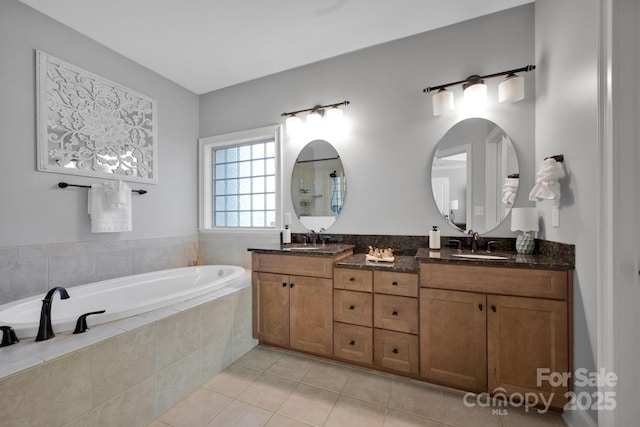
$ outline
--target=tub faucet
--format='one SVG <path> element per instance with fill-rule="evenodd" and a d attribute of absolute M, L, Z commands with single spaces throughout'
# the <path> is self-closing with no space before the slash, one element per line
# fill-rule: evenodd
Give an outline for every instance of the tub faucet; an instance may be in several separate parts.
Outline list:
<path fill-rule="evenodd" d="M 71 298 L 65 288 L 61 287 L 53 287 L 46 295 L 42 301 L 43 303 L 40 317 L 38 333 L 35 341 L 43 341 L 55 337 L 52 327 L 51 318 L 51 309 L 53 297 L 56 292 L 60 292 L 60 299 L 66 299 Z"/>

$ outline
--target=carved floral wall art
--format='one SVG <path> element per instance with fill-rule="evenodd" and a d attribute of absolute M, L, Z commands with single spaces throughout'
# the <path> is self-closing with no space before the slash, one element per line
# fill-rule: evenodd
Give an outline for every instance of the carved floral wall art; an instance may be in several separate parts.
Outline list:
<path fill-rule="evenodd" d="M 38 155 L 38 170 L 44 171 L 148 183 L 157 183 L 157 128 L 156 101 L 151 98 L 61 60 L 41 51 L 37 51 L 38 85 L 37 89 Z"/>

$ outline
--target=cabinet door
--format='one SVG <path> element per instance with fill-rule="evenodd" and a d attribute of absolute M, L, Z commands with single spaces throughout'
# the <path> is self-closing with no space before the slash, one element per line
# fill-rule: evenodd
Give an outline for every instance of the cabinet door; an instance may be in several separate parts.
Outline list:
<path fill-rule="evenodd" d="M 333 352 L 333 292 L 331 279 L 297 276 L 290 276 L 290 314 L 291 318 L 290 325 L 290 348 L 312 353 L 331 356 Z"/>
<path fill-rule="evenodd" d="M 254 337 L 264 342 L 279 346 L 287 347 L 289 343 L 290 322 L 289 315 L 289 277 L 284 275 L 265 273 L 253 273 L 253 283 Z"/>
<path fill-rule="evenodd" d="M 503 296 L 488 296 L 488 348 L 489 390 L 492 391 L 499 387 L 505 389 L 507 393 L 545 393 L 547 398 L 553 393 L 552 407 L 561 408 L 566 402 L 564 395 L 569 389 L 565 386 L 552 387 L 547 380 L 538 385 L 538 368 L 547 369 L 547 373 L 565 373 L 568 369 L 568 326 L 566 301 Z"/>
<path fill-rule="evenodd" d="M 471 391 L 485 391 L 487 386 L 486 321 L 486 295 L 477 293 L 420 288 L 420 365 L 421 375 L 432 381 L 449 385 Z"/>

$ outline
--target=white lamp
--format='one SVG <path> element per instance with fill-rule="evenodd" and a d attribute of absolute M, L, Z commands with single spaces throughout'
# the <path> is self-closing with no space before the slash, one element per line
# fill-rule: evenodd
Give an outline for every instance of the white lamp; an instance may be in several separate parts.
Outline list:
<path fill-rule="evenodd" d="M 336 107 L 332 107 L 326 111 L 326 118 L 328 123 L 333 126 L 337 126 L 341 124 L 343 119 L 343 112 L 340 108 Z"/>
<path fill-rule="evenodd" d="M 437 116 L 441 115 L 446 112 L 454 109 L 454 97 L 452 92 L 446 89 L 442 88 L 432 97 L 433 115 Z"/>
<path fill-rule="evenodd" d="M 486 104 L 487 94 L 487 86 L 485 85 L 483 80 L 474 79 L 478 76 L 471 76 L 469 82 L 464 84 L 463 87 L 465 106 L 467 109 L 474 110 L 479 108 L 483 108 Z"/>
<path fill-rule="evenodd" d="M 535 207 L 528 208 L 511 208 L 511 231 L 522 231 L 523 233 L 518 236 L 516 240 L 516 249 L 517 253 L 525 254 L 529 254 L 533 253 L 535 244 L 534 237 L 528 233 L 532 231 L 535 232 L 539 231 L 537 212 Z"/>
<path fill-rule="evenodd" d="M 498 89 L 498 103 L 509 102 L 516 102 L 524 99 L 525 94 L 524 87 L 524 78 L 520 76 L 514 74 L 510 74 L 499 84 Z"/>
<path fill-rule="evenodd" d="M 285 121 L 286 125 L 287 133 L 289 135 L 293 135 L 297 134 L 300 130 L 302 126 L 302 124 L 301 120 L 298 116 L 294 115 L 287 117 Z"/>

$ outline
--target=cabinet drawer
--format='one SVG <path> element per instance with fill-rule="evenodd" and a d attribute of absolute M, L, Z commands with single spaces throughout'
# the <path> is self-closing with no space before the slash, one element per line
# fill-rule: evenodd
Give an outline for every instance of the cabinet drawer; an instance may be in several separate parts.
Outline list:
<path fill-rule="evenodd" d="M 373 297 L 371 293 L 341 290 L 334 290 L 334 320 L 340 322 L 372 327 Z"/>
<path fill-rule="evenodd" d="M 373 337 L 372 328 L 335 322 L 334 325 L 334 356 L 339 358 L 367 364 L 371 364 L 373 357 L 372 351 L 373 343 Z"/>
<path fill-rule="evenodd" d="M 423 287 L 456 290 L 483 293 L 558 299 L 567 299 L 568 295 L 567 283 L 569 283 L 568 275 L 573 274 L 573 270 L 567 271 L 545 270 L 535 269 L 500 267 L 425 263 L 420 264 L 420 286 Z"/>
<path fill-rule="evenodd" d="M 335 268 L 334 271 L 334 288 L 359 291 L 372 292 L 373 272 L 369 270 Z"/>
<path fill-rule="evenodd" d="M 374 297 L 374 327 L 402 332 L 418 334 L 418 300 L 414 298 L 376 294 Z"/>
<path fill-rule="evenodd" d="M 418 351 L 419 345 L 417 336 L 403 333 L 374 329 L 374 364 L 405 373 L 417 374 L 419 365 L 418 360 Z"/>
<path fill-rule="evenodd" d="M 412 297 L 418 297 L 418 274 L 402 273 L 383 271 L 374 271 L 374 288 L 375 292 L 380 293 Z"/>
<path fill-rule="evenodd" d="M 289 255 L 275 254 L 252 253 L 252 270 L 257 271 L 282 274 L 291 275 L 310 276 L 315 277 L 332 278 L 333 270 L 333 257 Z"/>

